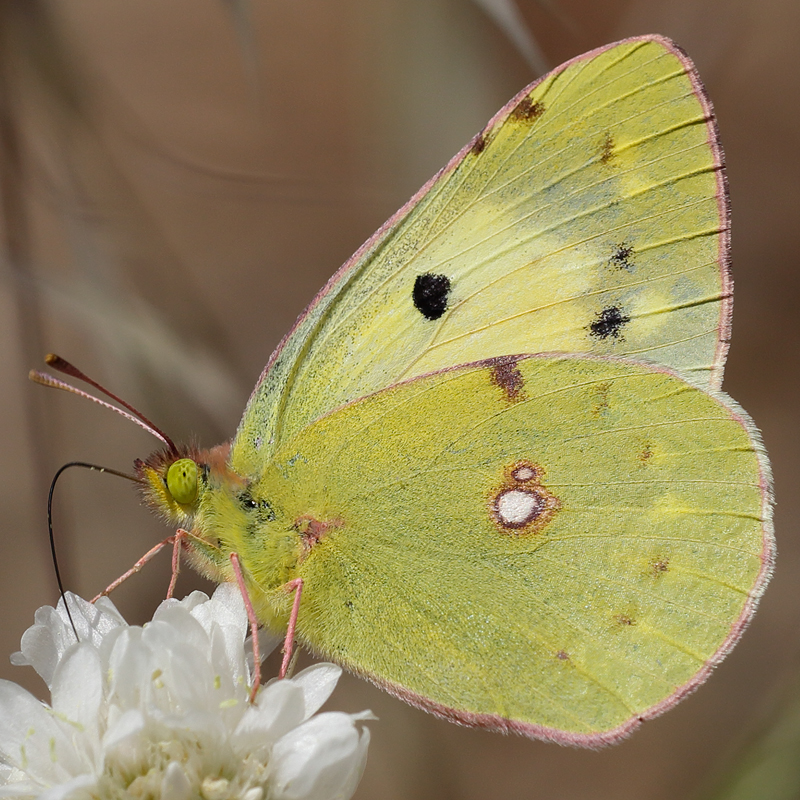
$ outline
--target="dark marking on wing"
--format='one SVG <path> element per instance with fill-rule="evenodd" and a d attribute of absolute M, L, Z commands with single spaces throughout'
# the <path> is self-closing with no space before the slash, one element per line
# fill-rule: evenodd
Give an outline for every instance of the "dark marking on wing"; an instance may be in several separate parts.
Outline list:
<path fill-rule="evenodd" d="M 616 154 L 614 149 L 615 147 L 615 142 L 610 133 L 606 133 L 600 149 L 600 161 L 604 164 L 609 164 L 614 158 Z"/>
<path fill-rule="evenodd" d="M 502 534 L 516 536 L 539 534 L 561 508 L 561 501 L 541 482 L 545 474 L 544 467 L 529 460 L 519 460 L 504 467 L 502 483 L 491 489 L 487 499 L 491 519 Z"/>
<path fill-rule="evenodd" d="M 608 306 L 596 315 L 595 319 L 589 326 L 590 335 L 601 340 L 606 340 L 610 338 L 617 339 L 622 338 L 622 329 L 630 322 L 630 318 L 619 306 Z"/>
<path fill-rule="evenodd" d="M 304 515 L 297 518 L 292 526 L 300 536 L 303 546 L 303 560 L 317 543 L 333 530 L 341 527 L 345 524 L 341 519 L 319 520 L 310 515 Z"/>
<path fill-rule="evenodd" d="M 471 153 L 476 156 L 483 152 L 486 147 L 488 143 L 488 136 L 483 132 L 477 135 L 474 140 L 471 147 Z"/>
<path fill-rule="evenodd" d="M 616 248 L 609 261 L 610 265 L 617 269 L 623 269 L 629 272 L 633 271 L 634 265 L 632 258 L 633 252 L 633 247 L 625 242 L 621 242 Z"/>
<path fill-rule="evenodd" d="M 613 382 L 605 382 L 596 385 L 594 388 L 595 399 L 593 402 L 591 410 L 592 416 L 597 417 L 608 413 L 610 409 L 609 395 Z"/>
<path fill-rule="evenodd" d="M 540 101 L 533 102 L 529 96 L 525 96 L 511 112 L 511 118 L 518 121 L 527 122 L 534 121 L 544 113 L 545 109 L 544 105 Z"/>
<path fill-rule="evenodd" d="M 429 273 L 425 273 L 417 276 L 412 293 L 413 302 L 418 311 L 427 319 L 432 321 L 440 318 L 446 311 L 451 288 L 450 279 L 445 275 Z"/>
<path fill-rule="evenodd" d="M 659 578 L 665 573 L 669 571 L 669 558 L 660 558 L 651 562 L 651 573 L 654 577 Z"/>
<path fill-rule="evenodd" d="M 524 379 L 517 365 L 518 357 L 514 356 L 502 356 L 490 360 L 491 368 L 491 382 L 503 391 L 506 400 L 510 403 L 515 403 L 527 398 L 524 392 Z"/>
<path fill-rule="evenodd" d="M 275 511 L 266 499 L 257 499 L 252 496 L 249 490 L 245 490 L 239 493 L 238 498 L 241 505 L 247 512 L 254 512 L 254 518 L 260 523 L 274 521 L 276 517 Z"/>

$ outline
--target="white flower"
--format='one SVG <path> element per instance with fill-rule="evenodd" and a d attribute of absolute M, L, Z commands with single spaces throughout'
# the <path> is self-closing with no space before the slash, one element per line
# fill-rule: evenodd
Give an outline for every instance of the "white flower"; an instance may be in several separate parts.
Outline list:
<path fill-rule="evenodd" d="M 248 700 L 253 653 L 246 653 L 247 620 L 240 594 L 233 585 L 221 585 L 210 599 L 199 591 L 182 600 L 165 600 L 145 627 L 129 626 L 109 600 L 103 597 L 94 605 L 69 594 L 69 607 L 79 635 L 77 643 L 63 605 L 40 608 L 11 662 L 32 665 L 51 689 L 51 706 L 42 703 L 14 683 L 0 680 L 0 797 L 35 798 L 42 800 L 112 800 L 130 797 L 219 800 L 347 800 L 354 792 L 365 763 L 370 732 L 356 723 L 373 717 L 368 711 L 353 715 L 337 712 L 315 714 L 331 693 L 342 671 L 333 664 L 317 664 L 286 680 L 274 680 L 262 687 L 253 705 Z"/>

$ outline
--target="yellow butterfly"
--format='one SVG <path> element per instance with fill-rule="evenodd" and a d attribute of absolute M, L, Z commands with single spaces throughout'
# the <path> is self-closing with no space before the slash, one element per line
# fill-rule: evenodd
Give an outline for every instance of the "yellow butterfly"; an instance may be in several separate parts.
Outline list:
<path fill-rule="evenodd" d="M 773 555 L 769 467 L 755 428 L 743 411 L 719 391 L 728 341 L 731 308 L 727 193 L 713 113 L 692 64 L 673 43 L 656 35 L 615 43 L 572 60 L 522 91 L 332 277 L 275 351 L 255 388 L 233 441 L 208 451 L 169 446 L 136 465 L 150 503 L 188 533 L 183 545 L 195 567 L 216 581 L 242 581 L 260 622 L 363 676 L 414 705 L 456 722 L 587 746 L 614 741 L 693 690 L 739 638 L 769 577 Z"/>

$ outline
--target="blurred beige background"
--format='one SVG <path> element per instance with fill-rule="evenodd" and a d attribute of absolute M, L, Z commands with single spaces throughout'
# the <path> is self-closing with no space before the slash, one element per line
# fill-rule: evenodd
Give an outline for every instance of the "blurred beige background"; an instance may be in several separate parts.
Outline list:
<path fill-rule="evenodd" d="M 136 405 L 175 437 L 212 445 L 232 435 L 251 387 L 280 336 L 339 264 L 534 75 L 535 56 L 514 46 L 526 29 L 503 33 L 479 4 L 468 0 L 208 0 L 113 2 L 107 0 L 0 0 L 0 185 L 6 250 L 0 285 L 0 390 L 2 531 L 0 673 L 41 692 L 36 676 L 6 663 L 38 606 L 57 598 L 45 528 L 46 483 L 58 465 L 77 458 L 123 469 L 156 446 L 147 434 L 88 402 L 30 385 L 24 376 L 48 350 L 63 354 Z M 416 711 L 353 678 L 343 680 L 335 702 L 351 711 L 370 707 L 380 716 L 359 798 L 514 798 L 650 800 L 699 796 L 781 696 L 782 687 L 800 671 L 800 544 L 798 540 L 798 317 L 800 278 L 800 4 L 795 0 L 518 0 L 518 9 L 550 67 L 595 46 L 631 35 L 656 32 L 673 37 L 695 60 L 716 107 L 728 163 L 733 207 L 735 303 L 734 333 L 725 386 L 760 425 L 776 471 L 778 572 L 745 639 L 699 692 L 613 749 L 589 752 L 458 728 Z M 126 482 L 72 470 L 59 485 L 55 521 L 63 570 L 70 588 L 91 597 L 169 531 L 142 509 Z M 130 621 L 144 621 L 165 591 L 169 567 L 165 558 L 117 592 L 114 599 Z M 181 590 L 202 584 L 186 576 Z"/>

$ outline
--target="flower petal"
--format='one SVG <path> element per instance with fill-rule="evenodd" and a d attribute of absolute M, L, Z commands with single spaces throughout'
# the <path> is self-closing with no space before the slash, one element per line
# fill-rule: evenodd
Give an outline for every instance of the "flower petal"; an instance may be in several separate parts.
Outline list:
<path fill-rule="evenodd" d="M 163 602 L 157 610 L 152 621 L 145 626 L 144 631 L 145 639 L 167 635 L 174 644 L 177 638 L 181 643 L 193 646 L 203 651 L 208 647 L 209 639 L 207 633 L 203 627 L 187 609 L 179 604 L 168 606 Z"/>
<path fill-rule="evenodd" d="M 67 733 L 67 726 L 62 725 L 45 706 L 18 685 L 0 679 L 0 758 L 6 763 L 19 769 L 29 777 L 45 785 L 61 783 L 76 775 L 89 771 L 89 765 L 82 763 L 76 753 Z"/>
<path fill-rule="evenodd" d="M 89 775 L 81 775 L 57 786 L 52 787 L 38 794 L 37 800 L 62 800 L 69 797 L 78 790 L 85 789 L 91 789 L 96 783 L 95 777 Z"/>
<path fill-rule="evenodd" d="M 174 598 L 168 598 L 161 602 L 152 619 L 157 619 L 162 611 L 176 607 L 183 608 L 185 611 L 190 612 L 199 605 L 208 602 L 209 598 L 207 594 L 199 590 L 195 590 L 185 597 L 181 599 Z"/>
<path fill-rule="evenodd" d="M 111 751 L 128 740 L 138 735 L 145 727 L 145 720 L 142 712 L 138 709 L 131 709 L 121 714 L 107 730 L 103 738 L 103 746 L 106 751 Z"/>
<path fill-rule="evenodd" d="M 278 646 L 283 643 L 285 636 L 274 633 L 268 629 L 263 627 L 258 629 L 258 636 L 260 659 L 263 662 L 269 654 L 273 652 Z M 244 646 L 248 673 L 248 684 L 254 673 L 254 666 L 253 641 L 252 636 L 248 636 Z"/>
<path fill-rule="evenodd" d="M 328 712 L 314 717 L 287 734 L 274 745 L 272 753 L 273 772 L 269 778 L 275 800 L 346 800 L 354 791 L 363 770 L 369 734 L 365 729 L 360 734 L 351 715 L 340 712 Z"/>
<path fill-rule="evenodd" d="M 235 751 L 242 757 L 249 755 L 264 756 L 272 744 L 305 720 L 305 702 L 302 688 L 291 680 L 276 680 L 261 688 L 254 705 L 249 705 L 232 735 L 232 740 Z"/>
<path fill-rule="evenodd" d="M 112 649 L 108 656 L 108 671 L 110 679 L 109 695 L 123 711 L 132 708 L 136 708 L 150 696 L 153 668 L 150 657 L 150 650 L 142 642 L 142 628 L 130 627 L 123 630 L 116 638 Z"/>
<path fill-rule="evenodd" d="M 35 612 L 35 624 L 23 634 L 20 651 L 11 656 L 12 665 L 32 665 L 49 687 L 57 665 L 68 648 L 77 642 L 62 599 L 56 608 L 44 605 Z M 92 604 L 71 593 L 67 593 L 70 611 L 81 641 L 90 643 L 96 648 L 110 631 L 126 623 L 109 598 L 100 598 L 96 604 Z"/>
<path fill-rule="evenodd" d="M 70 595 L 68 603 L 80 637 L 77 643 L 64 608 L 38 610 L 35 625 L 27 631 L 16 663 L 31 663 L 51 685 L 53 710 L 14 684 L 0 681 L 0 796 L 63 800 L 142 794 L 188 800 L 195 797 L 263 800 L 269 784 L 274 788 L 269 796 L 292 800 L 343 800 L 353 793 L 363 767 L 369 735 L 356 724 L 372 715 L 327 714 L 308 719 L 328 698 L 342 671 L 334 665 L 318 664 L 287 680 L 274 680 L 261 689 L 255 704 L 248 703 L 247 622 L 243 601 L 235 586 L 222 586 L 210 601 L 203 593 L 163 603 L 146 628 L 127 625 L 110 602 L 98 602 L 98 608 Z"/>
<path fill-rule="evenodd" d="M 142 644 L 149 649 L 151 667 L 155 679 L 153 697 L 158 706 L 164 710 L 168 708 L 214 710 L 219 709 L 219 700 L 214 695 L 214 674 L 207 654 L 211 648 L 210 640 L 199 623 L 181 609 L 173 607 L 168 615 L 163 614 L 160 619 L 148 624 L 142 633 Z"/>
<path fill-rule="evenodd" d="M 191 609 L 191 613 L 203 626 L 208 633 L 213 624 L 233 626 L 239 633 L 239 642 L 243 641 L 246 635 L 248 626 L 247 615 L 241 593 L 236 585 L 232 583 L 224 583 L 219 585 L 208 602 L 196 606 Z"/>
<path fill-rule="evenodd" d="M 305 720 L 315 714 L 331 695 L 342 673 L 342 669 L 333 663 L 320 662 L 305 669 L 292 678 L 291 681 L 303 689 L 305 705 Z"/>
<path fill-rule="evenodd" d="M 345 800 L 354 794 L 362 777 L 366 764 L 369 743 L 371 734 L 369 729 L 365 727 L 360 730 L 360 735 L 357 750 L 351 755 L 351 767 L 349 771 L 342 781 L 336 795 L 335 796 L 336 800 Z M 369 719 L 374 719 L 374 716 L 369 712 Z"/>
<path fill-rule="evenodd" d="M 68 591 L 66 594 L 72 621 L 67 613 L 63 598 L 59 600 L 56 610 L 63 626 L 69 631 L 74 642 L 74 634 L 71 623 L 74 623 L 80 641 L 90 643 L 96 647 L 110 631 L 117 627 L 127 625 L 124 619 L 109 598 L 105 597 L 101 598 L 94 604 Z"/>
<path fill-rule="evenodd" d="M 99 769 L 102 765 L 102 758 L 99 749 L 99 716 L 103 698 L 103 679 L 99 653 L 90 643 L 80 643 L 67 650 L 56 669 L 51 690 L 52 696 L 52 707 L 54 712 L 79 729 L 84 734 L 80 737 L 82 754 Z"/>
<path fill-rule="evenodd" d="M 188 800 L 191 796 L 191 785 L 181 765 L 177 761 L 172 761 L 168 765 L 162 780 L 161 789 L 161 797 L 171 800 Z"/>

